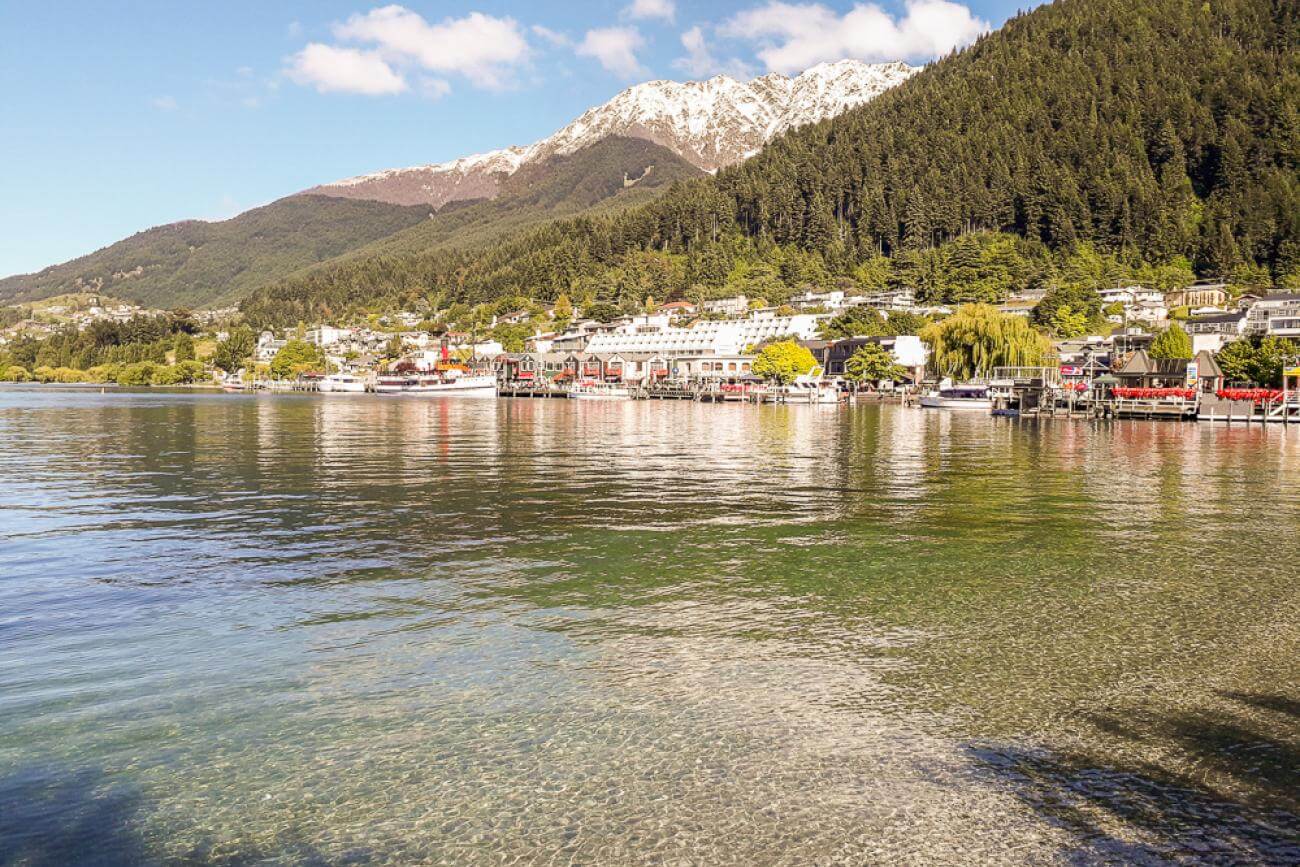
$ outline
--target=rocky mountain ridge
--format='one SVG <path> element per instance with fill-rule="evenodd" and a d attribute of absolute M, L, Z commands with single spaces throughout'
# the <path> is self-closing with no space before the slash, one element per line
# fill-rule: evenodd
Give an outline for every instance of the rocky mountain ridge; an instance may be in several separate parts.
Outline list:
<path fill-rule="evenodd" d="M 869 64 L 851 59 L 817 65 L 794 78 L 772 73 L 745 83 L 724 75 L 698 82 L 651 81 L 628 88 L 601 106 L 594 107 L 551 136 L 527 147 L 512 147 L 431 165 L 386 170 L 311 188 L 307 194 L 440 208 L 452 202 L 495 197 L 505 179 L 524 165 L 571 153 L 611 136 L 642 138 L 666 147 L 698 167 L 711 172 L 749 158 L 773 138 L 793 128 L 827 119 L 868 101 L 920 71 L 903 63 Z"/>

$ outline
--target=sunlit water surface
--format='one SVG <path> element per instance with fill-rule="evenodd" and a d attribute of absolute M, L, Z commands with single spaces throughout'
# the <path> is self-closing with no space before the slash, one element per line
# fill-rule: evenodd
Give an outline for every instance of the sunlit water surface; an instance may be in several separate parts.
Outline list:
<path fill-rule="evenodd" d="M 755 407 L 676 404 L 92 392 L 17 388 L 0 392 L 0 863 L 722 863 L 731 864 L 1299 862 L 1300 696 L 1296 581 L 1300 573 L 1300 431 L 1162 423 L 1026 423 L 891 407 Z"/>

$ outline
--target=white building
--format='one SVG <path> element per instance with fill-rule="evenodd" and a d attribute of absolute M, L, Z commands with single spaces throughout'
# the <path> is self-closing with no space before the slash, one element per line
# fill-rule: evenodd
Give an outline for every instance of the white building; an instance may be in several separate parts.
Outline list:
<path fill-rule="evenodd" d="M 749 308 L 749 298 L 743 294 L 729 298 L 710 300 L 701 303 L 700 308 L 701 312 L 733 316 L 741 316 L 747 313 Z"/>
<path fill-rule="evenodd" d="M 306 342 L 322 347 L 332 347 L 344 342 L 353 341 L 355 334 L 355 329 L 347 329 L 324 325 L 305 331 L 305 338 Z"/>
<path fill-rule="evenodd" d="M 1165 299 L 1162 292 L 1137 285 L 1100 290 L 1099 294 L 1103 305 L 1119 303 L 1125 306 L 1144 303 L 1152 303 L 1163 304 Z"/>
<path fill-rule="evenodd" d="M 1144 301 L 1125 306 L 1125 315 L 1129 321 L 1142 322 L 1155 327 L 1163 325 L 1168 319 L 1169 310 L 1163 301 Z"/>
<path fill-rule="evenodd" d="M 285 346 L 287 340 L 276 337 L 272 331 L 263 331 L 259 336 L 255 352 L 255 360 L 260 363 L 268 363 L 273 360 L 279 350 Z"/>
<path fill-rule="evenodd" d="M 790 305 L 801 310 L 820 307 L 833 312 L 842 310 L 848 306 L 852 306 L 846 297 L 846 293 L 841 290 L 834 290 L 823 293 L 817 293 L 810 291 L 799 294 L 790 299 Z M 855 297 L 854 302 L 860 300 Z"/>
<path fill-rule="evenodd" d="M 1245 332 L 1252 334 L 1292 338 L 1300 337 L 1300 293 L 1283 293 L 1261 296 L 1252 302 L 1247 309 Z"/>
<path fill-rule="evenodd" d="M 916 306 L 915 292 L 911 289 L 900 289 L 869 293 L 854 297 L 853 303 L 884 310 L 913 310 Z"/>
<path fill-rule="evenodd" d="M 548 351 L 559 352 L 580 352 L 584 350 L 592 336 L 599 331 L 609 329 L 613 327 L 590 320 L 583 320 L 573 324 L 564 332 L 555 336 L 551 339 Z"/>
<path fill-rule="evenodd" d="M 682 356 L 672 360 L 672 378 L 680 380 L 723 380 L 734 379 L 751 375 L 754 356 L 742 354 L 713 354 Z"/>
<path fill-rule="evenodd" d="M 1028 318 L 1033 314 L 1038 302 L 1022 299 L 1011 299 L 997 306 L 997 308 L 1002 314 Z"/>
<path fill-rule="evenodd" d="M 585 347 L 586 352 L 599 355 L 630 353 L 654 353 L 670 358 L 692 355 L 740 355 L 749 347 L 774 338 L 789 337 L 804 340 L 815 339 L 820 321 L 830 318 L 830 314 L 798 314 L 791 316 L 766 315 L 740 320 L 699 321 L 686 328 L 657 323 L 656 317 L 638 317 L 630 324 L 621 326 L 616 330 L 593 334 Z"/>

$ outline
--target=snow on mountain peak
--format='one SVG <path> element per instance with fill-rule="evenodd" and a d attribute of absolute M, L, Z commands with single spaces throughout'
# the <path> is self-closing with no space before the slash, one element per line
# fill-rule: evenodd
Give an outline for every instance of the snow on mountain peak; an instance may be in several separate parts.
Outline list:
<path fill-rule="evenodd" d="M 385 201 L 400 204 L 429 204 L 436 208 L 453 201 L 494 197 L 502 176 L 508 176 L 524 164 L 574 152 L 613 135 L 646 139 L 666 147 L 708 172 L 748 159 L 772 138 L 792 128 L 824 120 L 866 102 L 920 70 L 903 63 L 870 64 L 848 59 L 819 64 L 792 78 L 774 72 L 744 83 L 724 74 L 702 81 L 680 82 L 659 79 L 634 85 L 604 104 L 591 109 L 547 139 L 526 147 L 512 147 L 438 164 L 378 172 L 311 189 L 308 193 Z"/>

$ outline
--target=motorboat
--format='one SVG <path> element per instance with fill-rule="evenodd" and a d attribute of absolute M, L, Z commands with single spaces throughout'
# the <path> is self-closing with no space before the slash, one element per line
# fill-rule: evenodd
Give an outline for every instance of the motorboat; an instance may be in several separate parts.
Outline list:
<path fill-rule="evenodd" d="M 594 400 L 627 400 L 632 398 L 632 390 L 626 385 L 593 381 L 584 381 L 576 384 L 570 389 L 568 396 L 573 399 Z"/>
<path fill-rule="evenodd" d="M 320 393 L 364 393 L 367 389 L 366 379 L 353 374 L 337 373 L 328 375 L 322 378 L 319 385 Z"/>
<path fill-rule="evenodd" d="M 826 404 L 837 404 L 843 398 L 835 382 L 824 380 L 819 371 L 815 372 L 798 376 L 789 384 L 781 387 L 780 393 L 786 403 Z"/>
<path fill-rule="evenodd" d="M 994 402 L 988 386 L 976 384 L 965 384 L 957 385 L 941 383 L 940 388 L 920 397 L 920 406 L 927 408 L 954 410 L 977 410 L 985 412 L 992 412 Z"/>

